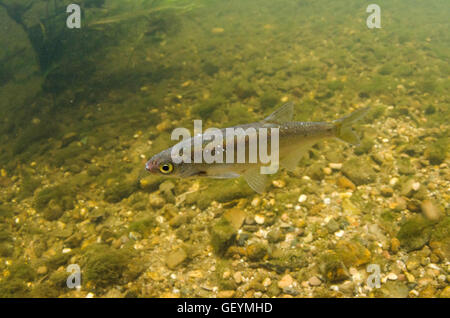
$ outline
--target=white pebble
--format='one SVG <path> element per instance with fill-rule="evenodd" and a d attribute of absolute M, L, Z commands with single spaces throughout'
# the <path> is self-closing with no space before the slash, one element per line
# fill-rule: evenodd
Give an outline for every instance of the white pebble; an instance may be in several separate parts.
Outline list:
<path fill-rule="evenodd" d="M 324 198 L 323 202 L 325 203 L 323 204 L 329 205 L 331 203 L 331 199 L 329 198 Z"/>
<path fill-rule="evenodd" d="M 387 275 L 387 279 L 392 280 L 397 280 L 398 278 L 398 276 L 394 273 L 390 273 Z"/>
<path fill-rule="evenodd" d="M 414 191 L 418 191 L 420 187 L 420 183 L 419 182 L 415 182 L 412 184 L 412 188 Z"/>
<path fill-rule="evenodd" d="M 299 197 L 298 202 L 301 203 L 306 201 L 307 200 L 307 196 L 305 194 L 301 194 Z"/>
<path fill-rule="evenodd" d="M 340 170 L 342 167 L 342 163 L 329 163 L 329 167 L 334 170 Z"/>
<path fill-rule="evenodd" d="M 69 248 L 64 248 L 62 251 L 63 254 L 66 254 L 71 252 L 71 249 Z"/>
<path fill-rule="evenodd" d="M 342 230 L 338 230 L 340 231 L 335 232 L 335 236 L 340 238 L 341 237 L 343 236 L 345 232 Z"/>
<path fill-rule="evenodd" d="M 260 224 L 264 224 L 265 220 L 264 216 L 262 215 L 257 214 L 255 217 L 255 219 L 254 217 L 256 223 L 262 225 Z"/>
<path fill-rule="evenodd" d="M 393 186 L 397 184 L 399 180 L 399 179 L 395 177 L 391 179 L 389 183 L 392 187 Z"/>
<path fill-rule="evenodd" d="M 89 292 L 86 296 L 86 298 L 93 298 L 94 296 L 94 294 L 90 292 L 90 294 Z"/>

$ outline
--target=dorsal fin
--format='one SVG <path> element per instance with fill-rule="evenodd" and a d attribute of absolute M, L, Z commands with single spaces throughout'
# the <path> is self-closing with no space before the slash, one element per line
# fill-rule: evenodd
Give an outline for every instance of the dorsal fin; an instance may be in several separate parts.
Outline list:
<path fill-rule="evenodd" d="M 264 119 L 265 122 L 274 123 L 280 124 L 285 122 L 289 122 L 293 120 L 294 111 L 293 104 L 292 102 L 288 102 L 276 110 L 270 115 Z"/>

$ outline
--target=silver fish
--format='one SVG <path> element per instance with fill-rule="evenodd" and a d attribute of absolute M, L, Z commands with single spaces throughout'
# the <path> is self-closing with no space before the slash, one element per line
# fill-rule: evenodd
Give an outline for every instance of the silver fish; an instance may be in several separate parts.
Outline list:
<path fill-rule="evenodd" d="M 359 139 L 352 129 L 352 125 L 367 114 L 369 107 L 359 109 L 347 116 L 330 122 L 300 122 L 292 121 L 294 113 L 293 103 L 287 103 L 262 121 L 233 127 L 231 128 L 254 128 L 259 136 L 261 128 L 278 128 L 279 138 L 279 162 L 280 166 L 290 171 L 295 169 L 299 161 L 309 148 L 322 139 L 329 138 L 337 138 L 352 144 L 359 144 Z M 172 159 L 172 151 L 175 146 L 179 147 L 185 143 L 194 143 L 196 138 L 203 138 L 203 134 L 183 141 L 153 156 L 146 164 L 145 169 L 150 173 L 173 177 L 187 178 L 192 177 L 231 178 L 243 176 L 251 188 L 259 193 L 264 192 L 267 182 L 267 174 L 260 174 L 260 167 L 265 165 L 259 160 L 253 163 L 248 160 L 243 163 L 237 163 L 237 159 L 230 163 L 225 162 L 221 163 L 215 162 L 211 163 L 201 162 L 202 163 L 188 162 L 175 163 Z M 241 140 L 246 150 L 245 157 L 249 158 L 248 146 L 249 142 L 249 136 Z M 215 152 L 221 151 L 225 157 L 227 151 L 226 144 L 221 147 L 214 147 Z M 194 158 L 196 149 L 189 155 Z M 269 148 L 271 139 L 267 137 Z M 205 140 L 201 139 L 201 143 L 205 146 Z M 235 150 L 240 141 L 233 146 Z M 225 136 L 225 128 L 221 130 Z M 238 151 L 234 151 L 235 157 Z"/>

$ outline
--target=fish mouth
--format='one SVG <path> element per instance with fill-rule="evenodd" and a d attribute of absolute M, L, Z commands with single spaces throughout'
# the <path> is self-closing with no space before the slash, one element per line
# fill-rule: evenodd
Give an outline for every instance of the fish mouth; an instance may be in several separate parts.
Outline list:
<path fill-rule="evenodd" d="M 154 170 L 157 165 L 155 161 L 148 161 L 145 165 L 145 169 L 149 172 L 151 173 L 155 171 Z"/>

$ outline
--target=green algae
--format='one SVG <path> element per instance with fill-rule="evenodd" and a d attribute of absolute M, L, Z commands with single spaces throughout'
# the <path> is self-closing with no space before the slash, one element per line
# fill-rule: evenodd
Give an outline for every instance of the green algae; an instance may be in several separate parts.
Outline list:
<path fill-rule="evenodd" d="M 347 269 L 342 261 L 339 256 L 335 253 L 331 251 L 327 251 L 320 257 L 319 264 L 319 268 L 322 274 L 328 282 L 334 283 L 339 282 L 348 278 Z"/>
<path fill-rule="evenodd" d="M 27 153 L 31 153 L 32 145 L 39 143 L 48 138 L 57 136 L 59 131 L 58 126 L 54 122 L 50 121 L 42 121 L 38 124 L 33 124 L 28 126 L 24 131 L 19 134 L 19 136 L 13 146 L 12 151 L 14 155 L 18 155 L 27 150 Z M 43 145 L 37 145 L 41 147 Z"/>
<path fill-rule="evenodd" d="M 353 158 L 348 160 L 344 162 L 342 169 L 343 174 L 347 177 L 356 185 L 361 185 L 370 183 L 375 181 L 376 174 L 372 167 L 371 168 L 370 161 L 366 159 L 368 158 L 363 157 L 359 158 Z"/>
<path fill-rule="evenodd" d="M 107 202 L 114 203 L 119 202 L 124 199 L 128 197 L 138 189 L 138 183 L 135 181 L 121 181 L 111 186 L 106 189 L 104 197 Z"/>
<path fill-rule="evenodd" d="M 227 248 L 233 244 L 235 240 L 237 232 L 230 222 L 224 217 L 221 217 L 210 229 L 210 236 L 211 244 L 214 250 L 218 255 L 222 255 L 226 252 Z"/>
<path fill-rule="evenodd" d="M 354 149 L 355 154 L 360 155 L 366 154 L 370 152 L 374 145 L 375 144 L 372 138 L 363 138 L 358 146 L 357 145 Z"/>
<path fill-rule="evenodd" d="M 92 283 L 96 286 L 102 288 L 121 283 L 126 271 L 127 271 L 130 260 L 130 252 L 127 250 L 117 250 L 105 245 L 99 244 L 90 247 L 85 253 L 86 260 L 82 266 L 86 281 Z"/>
<path fill-rule="evenodd" d="M 155 218 L 152 216 L 148 216 L 136 221 L 135 221 L 130 224 L 129 229 L 130 231 L 137 232 L 143 234 L 148 234 L 157 224 Z"/>
<path fill-rule="evenodd" d="M 401 226 L 397 236 L 402 246 L 408 251 L 418 250 L 428 243 L 431 237 L 432 231 L 432 226 L 433 222 L 430 221 L 421 216 L 415 216 L 405 221 Z"/>
<path fill-rule="evenodd" d="M 436 165 L 440 164 L 446 159 L 448 151 L 449 144 L 449 140 L 447 137 L 443 137 L 428 146 L 425 151 L 425 157 L 429 160 L 431 164 Z"/>
<path fill-rule="evenodd" d="M 0 297 L 5 298 L 29 297 L 29 289 L 26 283 L 34 281 L 36 277 L 35 271 L 31 265 L 24 262 L 19 262 L 12 265 L 9 269 L 9 274 L 6 279 L 0 280 Z"/>
<path fill-rule="evenodd" d="M 273 108 L 279 103 L 280 97 L 276 94 L 272 92 L 265 92 L 260 98 L 260 104 L 263 110 L 267 109 L 271 109 Z"/>

